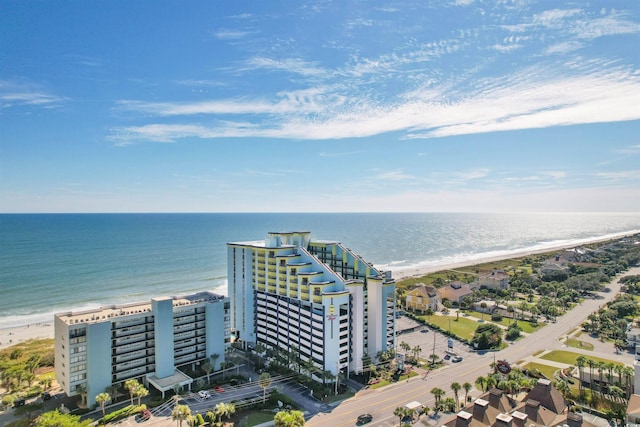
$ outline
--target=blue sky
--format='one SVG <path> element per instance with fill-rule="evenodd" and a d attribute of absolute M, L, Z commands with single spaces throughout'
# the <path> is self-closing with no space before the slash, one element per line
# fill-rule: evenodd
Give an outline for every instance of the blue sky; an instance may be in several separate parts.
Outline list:
<path fill-rule="evenodd" d="M 206 212 L 273 211 L 629 211 L 640 212 L 640 5 L 638 1 L 389 1 L 48 1 L 3 0 L 0 4 L 0 212 Z"/>

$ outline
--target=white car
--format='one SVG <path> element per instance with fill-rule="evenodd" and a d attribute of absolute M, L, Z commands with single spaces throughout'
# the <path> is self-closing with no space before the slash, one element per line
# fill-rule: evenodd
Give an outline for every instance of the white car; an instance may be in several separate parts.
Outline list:
<path fill-rule="evenodd" d="M 203 399 L 209 399 L 211 396 L 209 392 L 204 390 L 199 390 L 198 393 L 199 397 Z"/>

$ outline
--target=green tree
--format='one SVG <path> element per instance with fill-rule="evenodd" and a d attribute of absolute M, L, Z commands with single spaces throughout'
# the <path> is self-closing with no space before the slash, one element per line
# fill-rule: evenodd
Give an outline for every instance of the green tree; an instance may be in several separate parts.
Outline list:
<path fill-rule="evenodd" d="M 207 377 L 207 383 L 210 383 L 210 374 L 213 370 L 213 366 L 210 360 L 211 359 L 205 359 L 201 364 L 200 366 L 202 370 L 206 373 Z"/>
<path fill-rule="evenodd" d="M 290 410 L 286 411 L 281 411 L 277 413 L 274 417 L 274 423 L 275 427 L 300 427 L 304 426 L 305 422 L 304 416 L 302 412 L 297 410 Z"/>
<path fill-rule="evenodd" d="M 80 416 L 76 415 L 66 414 L 60 413 L 56 408 L 56 410 L 44 413 L 38 417 L 33 425 L 36 427 L 86 427 L 91 425 L 91 420 L 80 421 Z"/>
<path fill-rule="evenodd" d="M 399 422 L 400 424 L 402 423 L 402 419 L 405 417 L 407 408 L 403 406 L 399 406 L 394 409 L 393 415 L 398 417 L 399 418 Z"/>
<path fill-rule="evenodd" d="M 461 385 L 457 382 L 453 382 L 450 386 L 454 394 L 454 398 L 456 403 L 456 410 L 459 406 L 459 392 L 461 389 Z"/>
<path fill-rule="evenodd" d="M 445 391 L 440 388 L 436 387 L 429 392 L 434 395 L 435 401 L 435 403 L 434 410 L 437 411 L 441 409 L 441 398 L 445 395 Z"/>
<path fill-rule="evenodd" d="M 141 384 L 139 384 L 135 391 L 135 394 L 138 399 L 138 405 L 142 404 L 141 403 L 141 399 L 144 397 L 148 396 L 149 392 L 150 391 Z"/>
<path fill-rule="evenodd" d="M 135 405 L 133 400 L 136 395 L 137 390 L 140 385 L 140 383 L 135 379 L 131 379 L 126 381 L 125 382 L 124 387 L 128 392 L 130 396 L 130 404 L 131 406 Z"/>
<path fill-rule="evenodd" d="M 190 409 L 188 405 L 176 405 L 173 410 L 171 414 L 172 420 L 176 421 L 178 426 L 181 427 L 183 421 L 188 420 L 191 415 Z"/>
<path fill-rule="evenodd" d="M 468 401 L 468 393 L 471 391 L 472 387 L 473 387 L 471 383 L 467 382 L 466 382 L 462 384 L 462 388 L 464 389 L 465 393 L 465 397 L 463 406 L 465 406 L 467 401 Z"/>
<path fill-rule="evenodd" d="M 100 405 L 102 411 L 102 415 L 104 418 L 105 414 L 105 406 L 106 402 L 110 401 L 111 397 L 108 393 L 104 392 L 99 394 L 95 397 L 96 402 Z"/>
<path fill-rule="evenodd" d="M 483 376 L 478 376 L 480 377 L 476 378 L 475 383 L 479 387 L 482 392 L 486 392 L 487 382 L 487 378 Z"/>
<path fill-rule="evenodd" d="M 270 387 L 272 383 L 272 379 L 269 373 L 265 372 L 259 376 L 258 381 L 259 386 L 263 389 L 263 404 L 266 400 L 266 390 Z"/>

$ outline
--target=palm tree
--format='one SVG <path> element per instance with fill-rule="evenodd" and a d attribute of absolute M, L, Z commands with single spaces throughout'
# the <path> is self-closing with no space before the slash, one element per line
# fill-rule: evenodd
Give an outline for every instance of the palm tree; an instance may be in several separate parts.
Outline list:
<path fill-rule="evenodd" d="M 226 404 L 222 402 L 215 405 L 215 413 L 217 421 L 221 421 L 223 416 L 228 414 L 228 409 Z"/>
<path fill-rule="evenodd" d="M 399 406 L 394 409 L 393 415 L 397 416 L 399 418 L 399 422 L 400 424 L 402 423 L 402 419 L 405 417 L 407 408 L 403 406 Z"/>
<path fill-rule="evenodd" d="M 632 367 L 628 366 L 624 366 L 623 370 L 623 374 L 625 378 L 625 383 L 627 400 L 630 397 L 633 391 L 633 386 L 634 370 Z"/>
<path fill-rule="evenodd" d="M 186 420 L 190 417 L 191 413 L 190 409 L 188 405 L 176 405 L 171 414 L 172 420 L 177 421 L 177 425 L 180 427 L 182 426 L 182 422 Z"/>
<path fill-rule="evenodd" d="M 589 387 L 591 391 L 591 394 L 593 394 L 593 369 L 595 365 L 596 367 L 597 362 L 593 360 L 589 359 L 587 359 L 586 362 L 589 367 L 590 372 L 589 383 Z"/>
<path fill-rule="evenodd" d="M 149 393 L 148 389 L 146 388 L 141 384 L 139 384 L 139 385 L 136 389 L 136 395 L 138 399 L 138 406 L 140 406 L 142 397 L 146 397 Z"/>
<path fill-rule="evenodd" d="M 126 381 L 124 385 L 125 389 L 129 392 L 130 398 L 130 405 L 133 406 L 134 404 L 133 399 L 136 394 L 136 390 L 139 386 L 141 384 L 135 379 L 131 379 Z"/>
<path fill-rule="evenodd" d="M 372 376 L 376 376 L 377 371 L 377 367 L 375 364 L 371 363 L 369 366 L 369 371 L 370 373 L 369 378 L 370 380 Z"/>
<path fill-rule="evenodd" d="M 99 394 L 95 397 L 96 403 L 100 404 L 101 409 L 103 418 L 105 417 L 105 406 L 106 402 L 111 400 L 111 396 L 108 393 L 104 392 Z"/>
<path fill-rule="evenodd" d="M 603 386 L 602 388 L 603 380 L 603 374 L 606 365 L 605 362 L 597 362 L 597 367 L 596 365 L 599 375 L 599 390 L 601 395 L 603 395 Z"/>
<path fill-rule="evenodd" d="M 111 401 L 115 401 L 116 397 L 117 397 L 118 387 L 117 385 L 111 385 L 106 388 L 106 392 L 110 395 L 110 399 Z"/>
<path fill-rule="evenodd" d="M 214 372 L 217 368 L 216 369 L 217 360 L 219 359 L 220 355 L 217 353 L 213 353 L 210 357 L 211 362 L 212 361 L 213 366 L 213 370 Z"/>
<path fill-rule="evenodd" d="M 206 413 L 206 417 L 210 424 L 211 425 L 213 426 L 216 421 L 216 415 L 214 411 L 210 410 Z"/>
<path fill-rule="evenodd" d="M 258 381 L 259 386 L 263 389 L 263 404 L 266 400 L 266 389 L 269 388 L 272 383 L 272 379 L 269 373 L 265 372 L 259 376 Z"/>
<path fill-rule="evenodd" d="M 76 390 L 79 395 L 80 393 L 81 399 L 81 403 L 83 406 L 86 405 L 87 394 L 87 390 L 86 385 L 82 384 L 81 384 L 77 386 Z"/>
<path fill-rule="evenodd" d="M 467 401 L 468 401 L 468 394 L 472 388 L 472 384 L 468 382 L 466 382 L 462 384 L 462 388 L 464 389 L 465 393 L 465 397 L 464 402 L 465 402 L 463 406 L 465 406 Z"/>
<path fill-rule="evenodd" d="M 584 368 L 586 364 L 586 357 L 582 355 L 581 355 L 576 358 L 575 364 L 578 369 L 579 373 L 579 390 L 580 396 L 582 396 L 583 390 L 583 374 Z"/>
<path fill-rule="evenodd" d="M 295 410 L 291 410 L 287 411 L 281 411 L 276 414 L 274 418 L 274 423 L 275 427 L 300 427 L 304 426 L 305 422 L 304 415 L 301 411 Z"/>
<path fill-rule="evenodd" d="M 439 359 L 439 356 L 436 354 L 431 354 L 429 357 L 430 360 L 431 358 L 431 366 L 432 366 L 436 365 Z"/>
<path fill-rule="evenodd" d="M 483 376 L 479 376 L 475 381 L 475 384 L 478 385 L 482 392 L 486 392 L 487 380 L 487 378 Z"/>
<path fill-rule="evenodd" d="M 403 341 L 399 344 L 399 346 L 405 353 L 405 354 L 410 352 L 411 348 L 411 346 L 407 343 Z"/>
<path fill-rule="evenodd" d="M 450 386 L 453 391 L 456 404 L 456 410 L 459 406 L 459 396 L 458 394 L 461 389 L 461 385 L 457 382 L 453 382 Z"/>
<path fill-rule="evenodd" d="M 486 387 L 487 385 L 487 390 L 494 388 L 497 385 L 498 381 L 495 375 L 496 374 L 491 374 L 487 376 L 487 382 Z"/>
<path fill-rule="evenodd" d="M 202 370 L 206 373 L 207 377 L 207 383 L 210 383 L 210 374 L 213 369 L 210 359 L 205 359 L 201 364 L 201 366 Z"/>
<path fill-rule="evenodd" d="M 445 391 L 440 388 L 436 387 L 437 388 L 433 388 L 430 392 L 434 395 L 435 401 L 435 409 L 437 412 L 440 408 L 440 402 L 441 398 L 445 395 Z"/>
<path fill-rule="evenodd" d="M 415 360 L 416 364 L 418 364 L 419 360 L 419 356 L 422 350 L 420 346 L 418 345 L 417 345 L 413 347 L 411 351 L 412 351 L 414 360 Z"/>

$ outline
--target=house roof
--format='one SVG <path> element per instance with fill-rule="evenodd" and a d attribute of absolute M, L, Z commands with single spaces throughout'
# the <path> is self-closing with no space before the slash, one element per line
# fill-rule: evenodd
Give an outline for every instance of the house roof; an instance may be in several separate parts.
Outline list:
<path fill-rule="evenodd" d="M 464 296 L 472 293 L 473 292 L 470 286 L 464 283 L 460 282 L 453 282 L 437 290 L 441 297 L 446 298 L 452 300 L 457 300 Z"/>
<path fill-rule="evenodd" d="M 537 401 L 544 407 L 557 414 L 564 412 L 568 405 L 566 400 L 556 388 L 552 386 L 551 381 L 546 379 L 539 379 L 536 385 L 528 394 L 525 400 L 530 399 Z"/>
<path fill-rule="evenodd" d="M 431 298 L 436 296 L 437 295 L 437 291 L 435 287 L 431 285 L 427 285 L 421 284 L 422 285 L 415 288 L 408 292 L 408 295 L 416 296 L 420 295 L 424 297 L 429 297 Z"/>
<path fill-rule="evenodd" d="M 509 275 L 503 270 L 493 270 L 493 271 L 485 273 L 480 273 L 479 276 L 480 278 L 493 279 L 502 279 L 509 278 Z"/>

